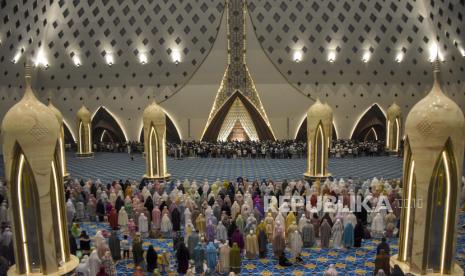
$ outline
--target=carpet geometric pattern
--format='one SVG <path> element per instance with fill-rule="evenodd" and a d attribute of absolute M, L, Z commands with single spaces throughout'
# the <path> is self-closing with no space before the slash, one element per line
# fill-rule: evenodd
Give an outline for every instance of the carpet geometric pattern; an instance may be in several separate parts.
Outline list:
<path fill-rule="evenodd" d="M 233 180 L 240 176 L 246 177 L 250 180 L 269 178 L 274 180 L 293 179 L 301 179 L 306 169 L 306 159 L 237 159 L 215 158 L 187 158 L 180 160 L 168 158 L 167 167 L 174 180 L 194 179 L 201 183 L 207 178 L 210 183 L 218 178 L 222 180 Z M 145 161 L 141 155 L 134 155 L 134 161 L 130 159 L 128 154 L 120 153 L 97 153 L 93 159 L 78 159 L 72 154 L 67 154 L 67 162 L 68 170 L 73 178 L 99 178 L 105 182 L 121 179 L 140 180 L 145 170 Z M 377 177 L 394 178 L 402 177 L 402 159 L 392 156 L 383 156 L 381 157 L 335 158 L 329 159 L 329 170 L 334 177 L 341 178 L 356 177 L 362 179 Z"/>
<path fill-rule="evenodd" d="M 241 269 L 241 275 L 263 276 L 268 275 L 323 275 L 323 272 L 328 268 L 330 264 L 334 264 L 339 275 L 373 275 L 374 265 L 374 260 L 376 253 L 376 248 L 380 241 L 376 239 L 364 240 L 361 248 L 341 249 L 328 248 L 326 249 L 316 248 L 304 249 L 302 253 L 302 258 L 304 262 L 300 264 L 295 264 L 286 268 L 279 266 L 277 261 L 272 255 L 272 248 L 270 243 L 268 247 L 268 255 L 266 259 L 255 259 L 251 260 L 247 259 L 243 255 Z M 164 251 L 170 252 L 171 260 L 170 270 L 176 271 L 176 262 L 174 253 L 172 240 L 166 239 L 146 239 L 144 242 L 144 251 L 151 243 L 159 254 Z M 462 268 L 465 268 L 465 229 L 459 227 L 465 223 L 465 214 L 461 212 L 460 216 L 456 249 L 457 253 L 456 260 Z M 117 275 L 131 276 L 134 270 L 132 258 L 117 262 Z M 109 230 L 108 224 L 104 223 L 80 223 L 81 230 L 86 230 L 90 236 L 95 235 L 96 231 L 104 229 Z M 398 248 L 398 238 L 388 239 L 391 249 L 391 255 L 397 254 Z M 290 258 L 290 253 L 286 249 L 286 255 Z"/>

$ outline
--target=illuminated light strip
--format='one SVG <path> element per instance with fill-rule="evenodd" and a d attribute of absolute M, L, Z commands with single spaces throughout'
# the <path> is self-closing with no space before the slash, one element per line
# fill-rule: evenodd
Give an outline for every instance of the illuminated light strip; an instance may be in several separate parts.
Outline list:
<path fill-rule="evenodd" d="M 334 120 L 332 122 L 332 126 L 331 126 L 333 129 L 333 126 L 336 134 L 336 138 L 337 140 L 339 136 L 337 126 Z M 329 137 L 332 141 L 332 137 L 333 136 Z"/>
<path fill-rule="evenodd" d="M 91 153 L 92 151 L 92 147 L 91 134 L 90 123 L 87 124 L 88 131 L 87 135 L 88 141 L 88 153 Z"/>
<path fill-rule="evenodd" d="M 356 121 L 352 129 L 350 137 L 352 137 L 355 130 L 360 121 L 366 113 L 367 112 L 374 106 L 377 105 L 383 114 L 386 119 L 387 117 L 385 112 L 378 103 L 374 103 L 374 104 L 370 106 L 362 113 L 361 114 Z"/>
<path fill-rule="evenodd" d="M 19 171 L 18 169 L 17 181 L 18 203 L 19 207 L 21 230 L 21 234 L 23 245 L 24 256 L 25 260 L 26 270 L 27 273 L 30 273 L 29 260 L 28 256 L 27 243 L 24 218 L 22 202 L 21 201 L 21 196 L 22 178 L 22 174 L 24 162 L 24 156 L 22 153 L 20 156 Z"/>
<path fill-rule="evenodd" d="M 323 175 L 324 170 L 323 165 L 324 167 L 324 157 L 323 152 L 325 149 L 325 147 L 324 142 L 325 144 L 323 132 L 321 126 L 321 124 L 319 124 L 317 130 L 317 135 L 320 135 L 323 145 L 321 145 L 322 152 L 321 150 L 320 154 L 320 158 L 317 157 L 319 156 L 315 156 L 316 158 L 316 160 L 314 160 L 314 165 L 315 175 L 319 175 L 317 174 Z M 318 173 L 317 164 L 318 161 L 321 162 L 321 171 L 319 172 Z M 315 136 L 315 144 L 316 148 L 318 143 L 317 144 L 318 138 L 317 140 Z M 315 155 L 318 153 L 317 149 L 316 151 L 315 149 Z"/>
<path fill-rule="evenodd" d="M 63 140 L 60 136 L 59 141 L 60 151 L 61 167 L 63 176 L 64 176 L 66 172 L 65 173 L 65 168 L 64 153 L 64 149 Z"/>
<path fill-rule="evenodd" d="M 409 173 L 408 186 L 407 201 L 406 228 L 404 240 L 404 244 L 403 261 L 407 261 L 407 252 L 408 248 L 409 232 L 410 221 L 411 209 L 411 201 L 413 185 L 413 175 L 414 171 L 415 163 L 416 162 L 412 161 Z"/>
<path fill-rule="evenodd" d="M 449 166 L 446 151 L 442 151 L 442 158 L 444 163 L 446 174 L 447 189 L 446 198 L 445 204 L 446 204 L 445 214 L 445 219 L 443 233 L 444 233 L 441 256 L 441 274 L 444 274 L 445 264 L 446 250 L 447 236 L 449 212 L 449 206 L 451 181 L 450 176 Z"/>
<path fill-rule="evenodd" d="M 396 137 L 396 151 L 398 151 L 399 147 L 400 131 L 400 127 L 399 122 L 397 117 L 396 119 L 397 134 Z"/>
<path fill-rule="evenodd" d="M 389 150 L 390 146 L 390 137 L 391 139 L 390 134 L 391 134 L 390 131 L 390 120 L 388 120 L 387 123 L 387 135 L 386 142 L 386 146 Z"/>
<path fill-rule="evenodd" d="M 64 241 L 62 225 L 62 216 L 60 204 L 59 189 L 54 161 L 53 160 L 51 164 L 52 168 L 53 178 L 55 190 L 56 205 L 57 205 L 58 220 L 60 235 L 60 239 L 62 258 L 63 263 L 67 262 L 66 261 L 66 256 L 64 246 L 65 245 Z"/>
<path fill-rule="evenodd" d="M 80 121 L 79 126 L 79 152 L 81 154 L 83 153 L 82 146 L 82 121 Z"/>
<path fill-rule="evenodd" d="M 109 109 L 104 106 L 102 106 L 98 108 L 97 109 L 93 114 L 91 117 L 91 121 L 93 121 L 93 119 L 99 110 L 102 108 L 109 113 L 116 122 L 122 131 L 125 139 L 127 143 L 129 141 L 127 137 L 128 137 L 122 123 L 121 122 L 118 117 L 113 114 Z"/>
<path fill-rule="evenodd" d="M 100 138 L 100 142 L 102 142 L 104 137 L 104 135 L 106 131 L 105 128 L 102 133 Z"/>
<path fill-rule="evenodd" d="M 378 136 L 375 129 L 373 128 L 375 127 L 371 127 L 370 131 L 372 131 L 374 133 L 376 141 L 378 140 Z"/>
<path fill-rule="evenodd" d="M 148 151 L 149 165 L 149 171 L 150 177 L 153 177 L 153 163 L 152 148 L 152 144 L 151 142 L 152 138 L 152 134 L 154 130 L 152 126 L 148 137 Z"/>
<path fill-rule="evenodd" d="M 63 119 L 63 124 L 66 125 L 66 126 L 70 133 L 73 139 L 73 141 L 76 141 L 76 138 L 74 133 L 72 129 L 73 128 L 70 128 L 68 123 L 66 122 L 64 118 Z"/>

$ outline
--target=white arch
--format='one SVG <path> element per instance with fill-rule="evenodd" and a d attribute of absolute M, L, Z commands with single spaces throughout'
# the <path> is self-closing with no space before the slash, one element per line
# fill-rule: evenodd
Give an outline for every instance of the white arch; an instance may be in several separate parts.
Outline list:
<path fill-rule="evenodd" d="M 69 131 L 71 135 L 74 142 L 76 142 L 76 137 L 72 129 L 73 128 L 70 128 L 68 123 L 64 117 L 63 119 L 63 123 Z"/>
<path fill-rule="evenodd" d="M 386 120 L 387 120 L 386 112 L 383 109 L 378 103 L 374 103 L 362 112 L 359 116 L 352 128 L 351 133 L 349 137 L 352 138 L 354 132 L 360 121 L 369 110 L 376 105 L 381 111 Z"/>
<path fill-rule="evenodd" d="M 125 129 L 118 117 L 113 114 L 109 109 L 104 106 L 99 106 L 92 115 L 91 118 L 91 122 L 92 122 L 95 116 L 100 109 L 104 109 L 105 110 L 111 115 L 118 125 L 122 131 L 126 142 L 128 142 L 129 141 L 127 137 L 128 137 L 126 133 Z"/>
<path fill-rule="evenodd" d="M 182 136 L 178 126 L 176 122 L 173 118 L 164 108 L 160 106 L 160 107 L 168 118 L 170 119 L 174 126 L 179 136 L 181 141 L 182 141 Z M 141 142 L 141 135 L 144 129 L 143 121 L 143 117 L 141 120 L 141 125 L 138 137 L 138 142 Z"/>

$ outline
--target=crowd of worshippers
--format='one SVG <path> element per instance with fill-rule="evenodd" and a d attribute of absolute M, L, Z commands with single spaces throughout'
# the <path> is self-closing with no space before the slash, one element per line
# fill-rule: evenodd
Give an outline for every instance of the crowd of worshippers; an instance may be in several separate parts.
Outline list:
<path fill-rule="evenodd" d="M 250 182 L 240 177 L 235 182 L 221 181 L 198 183 L 194 181 L 175 181 L 164 183 L 117 181 L 105 185 L 99 181 L 72 180 L 66 183 L 66 211 L 70 229 L 72 251 L 80 250 L 85 256 L 78 271 L 89 269 L 92 276 L 102 271 L 103 275 L 115 275 L 115 261 L 132 256 L 136 273 L 144 270 L 156 274 L 174 270 L 182 274 L 191 273 L 240 273 L 242 258 L 252 259 L 274 257 L 280 266 L 292 266 L 294 262 L 303 262 L 301 255 L 303 249 L 313 247 L 345 249 L 361 247 L 364 240 L 372 238 L 392 238 L 398 235 L 400 209 L 398 180 L 371 179 L 361 183 L 351 179 L 309 183 L 304 181 L 276 182 L 268 180 Z M 170 266 L 170 251 L 156 252 L 152 245 L 144 255 L 143 241 L 149 239 L 173 239 L 173 248 L 176 267 Z M 353 213 L 349 208 L 355 194 L 365 199 L 368 206 L 376 207 L 381 196 L 387 199 L 392 209 L 379 208 L 373 213 L 363 208 Z M 86 221 L 108 222 L 112 232 L 100 231 L 92 238 L 79 228 L 79 222 Z M 304 205 L 298 205 L 293 201 L 278 206 L 280 196 L 307 196 L 310 200 Z M 384 248 L 376 265 L 376 272 L 389 266 L 389 251 Z M 317 209 L 319 195 L 330 195 L 339 198 L 336 202 L 328 200 L 323 203 L 326 209 Z M 268 210 L 265 210 L 265 199 L 269 199 Z M 96 248 L 91 249 L 91 240 Z M 285 254 L 286 247 L 291 254 Z M 272 249 L 268 252 L 269 242 Z M 330 273 L 335 267 L 329 267 Z"/>

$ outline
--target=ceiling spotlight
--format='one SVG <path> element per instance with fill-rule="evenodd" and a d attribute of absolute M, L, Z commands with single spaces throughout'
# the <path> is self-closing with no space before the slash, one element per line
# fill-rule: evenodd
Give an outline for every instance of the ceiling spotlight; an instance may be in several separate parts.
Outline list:
<path fill-rule="evenodd" d="M 145 53 L 140 53 L 139 56 L 139 60 L 142 65 L 148 64 L 147 63 L 147 57 Z"/>
<path fill-rule="evenodd" d="M 437 43 L 433 43 L 430 47 L 429 52 L 429 61 L 432 62 L 436 60 L 436 58 L 439 58 L 440 61 L 444 61 L 444 58 L 441 52 L 438 44 Z"/>
<path fill-rule="evenodd" d="M 13 64 L 17 63 L 19 60 L 21 56 L 22 51 L 21 50 L 17 52 L 11 61 Z"/>
<path fill-rule="evenodd" d="M 403 60 L 404 56 L 405 55 L 401 52 L 397 54 L 395 58 L 395 60 L 397 63 L 401 63 Z"/>
<path fill-rule="evenodd" d="M 37 54 L 35 61 L 35 66 L 42 66 L 47 69 L 49 66 L 49 64 L 45 54 L 43 50 L 43 48 L 40 48 Z"/>
<path fill-rule="evenodd" d="M 302 61 L 302 59 L 303 55 L 301 51 L 295 51 L 293 54 L 293 58 L 294 62 L 298 63 Z"/>
<path fill-rule="evenodd" d="M 114 60 L 112 55 L 108 53 L 107 53 L 105 57 L 106 61 L 106 63 L 110 66 L 112 66 L 114 64 Z"/>
<path fill-rule="evenodd" d="M 328 54 L 328 61 L 331 63 L 335 62 L 336 58 L 336 52 L 334 51 L 330 51 Z"/>
<path fill-rule="evenodd" d="M 181 55 L 179 51 L 173 51 L 171 55 L 172 55 L 172 59 L 175 64 L 178 65 L 181 61 Z"/>
<path fill-rule="evenodd" d="M 369 51 L 368 51 L 364 53 L 362 57 L 362 62 L 367 63 L 370 59 L 371 55 Z"/>
<path fill-rule="evenodd" d="M 459 46 L 459 50 L 462 56 L 465 57 L 465 49 L 463 47 Z"/>
<path fill-rule="evenodd" d="M 80 67 L 81 66 L 81 62 L 78 56 L 76 54 L 73 58 L 73 63 L 74 63 L 76 67 Z"/>

